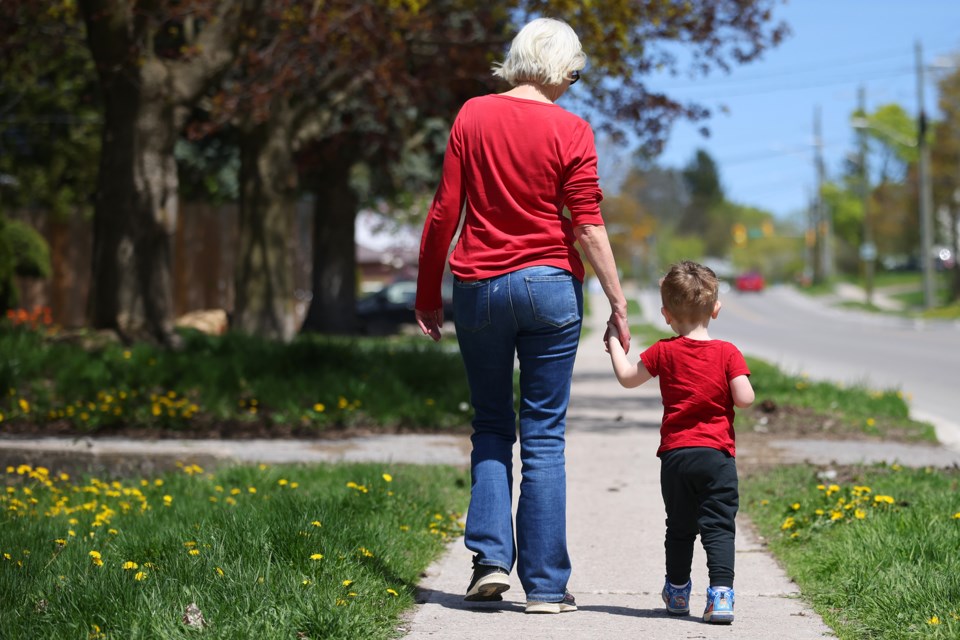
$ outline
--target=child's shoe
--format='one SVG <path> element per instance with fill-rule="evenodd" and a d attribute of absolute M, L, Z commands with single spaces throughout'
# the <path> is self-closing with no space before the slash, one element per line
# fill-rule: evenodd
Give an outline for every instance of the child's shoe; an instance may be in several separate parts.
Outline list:
<path fill-rule="evenodd" d="M 706 607 L 703 616 L 704 622 L 719 624 L 731 624 L 734 620 L 734 605 L 735 597 L 734 590 L 729 587 L 708 587 Z"/>
<path fill-rule="evenodd" d="M 668 613 L 672 615 L 685 615 L 689 614 L 689 598 L 692 587 L 692 581 L 688 580 L 687 584 L 680 588 L 675 587 L 666 579 L 661 595 L 666 607 Z"/>

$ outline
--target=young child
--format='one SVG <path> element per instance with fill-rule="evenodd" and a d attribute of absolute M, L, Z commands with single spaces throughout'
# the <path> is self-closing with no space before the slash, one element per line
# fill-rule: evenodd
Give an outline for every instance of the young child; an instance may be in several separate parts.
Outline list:
<path fill-rule="evenodd" d="M 611 325 L 606 345 L 619 383 L 630 389 L 658 376 L 664 408 L 658 456 L 661 460 L 661 489 L 666 512 L 666 578 L 662 596 L 669 614 L 688 615 L 692 584 L 690 578 L 694 545 L 698 532 L 705 550 L 710 582 L 703 619 L 710 623 L 732 623 L 734 618 L 734 571 L 735 519 L 738 508 L 738 480 L 735 462 L 734 407 L 750 407 L 755 397 L 744 358 L 732 343 L 709 339 L 708 323 L 719 315 L 718 280 L 712 269 L 688 260 L 673 265 L 660 284 L 663 317 L 678 336 L 658 341 L 643 352 L 636 364 L 629 362 Z"/>

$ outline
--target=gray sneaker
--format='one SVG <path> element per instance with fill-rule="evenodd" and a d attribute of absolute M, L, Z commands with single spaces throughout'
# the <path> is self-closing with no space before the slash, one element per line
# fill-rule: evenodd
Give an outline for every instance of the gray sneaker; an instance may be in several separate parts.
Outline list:
<path fill-rule="evenodd" d="M 564 598 L 559 602 L 527 601 L 525 609 L 525 613 L 536 614 L 552 614 L 576 611 L 577 607 L 574 596 L 568 592 L 565 592 Z"/>

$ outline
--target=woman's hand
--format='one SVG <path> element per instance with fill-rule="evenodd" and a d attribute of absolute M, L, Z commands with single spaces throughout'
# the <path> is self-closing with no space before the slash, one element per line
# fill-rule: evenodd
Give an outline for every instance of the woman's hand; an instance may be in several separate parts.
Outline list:
<path fill-rule="evenodd" d="M 612 338 L 618 340 L 625 354 L 629 352 L 631 336 L 626 316 L 613 311 L 607 324 L 607 328 L 604 334 L 604 345 L 605 351 L 609 352 L 609 340 Z"/>
<path fill-rule="evenodd" d="M 427 311 L 416 309 L 415 311 L 417 322 L 423 334 L 429 336 L 437 343 L 441 338 L 441 329 L 443 322 L 443 308 Z"/>

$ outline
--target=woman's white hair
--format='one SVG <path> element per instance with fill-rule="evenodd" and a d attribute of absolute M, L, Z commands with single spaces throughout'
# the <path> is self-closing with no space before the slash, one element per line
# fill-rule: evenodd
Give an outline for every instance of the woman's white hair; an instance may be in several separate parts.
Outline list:
<path fill-rule="evenodd" d="M 525 25 L 513 40 L 505 61 L 493 67 L 493 74 L 507 81 L 512 87 L 522 82 L 533 82 L 545 85 L 559 85 L 570 79 L 572 72 L 582 70 L 586 63 L 586 56 L 583 52 L 578 36 L 568 24 L 560 20 L 549 18 L 538 18 Z"/>

